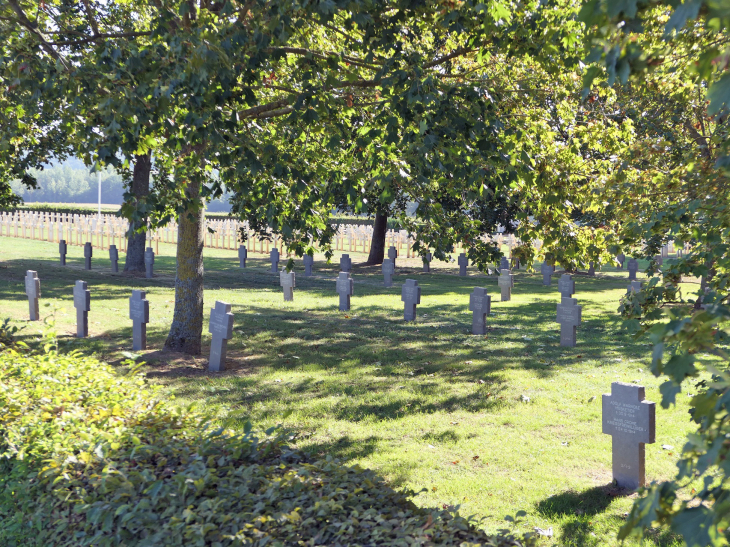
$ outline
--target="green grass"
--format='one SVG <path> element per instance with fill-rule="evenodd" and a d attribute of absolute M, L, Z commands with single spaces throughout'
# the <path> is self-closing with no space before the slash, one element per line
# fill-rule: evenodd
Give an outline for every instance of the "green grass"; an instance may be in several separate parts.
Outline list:
<path fill-rule="evenodd" d="M 150 301 L 149 350 L 143 354 L 150 380 L 164 384 L 182 405 L 194 401 L 234 428 L 250 420 L 259 426 L 282 424 L 297 433 L 296 444 L 309 453 L 335 456 L 376 470 L 395 485 L 421 491 L 414 501 L 422 506 L 461 506 L 461 513 L 484 518 L 483 525 L 492 530 L 503 525 L 504 515 L 528 511 L 522 527 L 554 528 L 555 537 L 544 545 L 611 545 L 633 498 L 611 489 L 611 438 L 601 433 L 601 394 L 609 392 L 611 381 L 638 381 L 647 387 L 647 398 L 660 402 L 659 380 L 647 372 L 649 346 L 621 333 L 616 307 L 627 286 L 627 273 L 608 268 L 595 278 L 576 276 L 576 296 L 584 311 L 576 348 L 560 348 L 555 313 L 558 298 L 556 277 L 551 288 L 543 287 L 539 273 L 517 272 L 512 301 L 500 303 L 496 279 L 470 270 L 469 278 L 459 278 L 455 264 L 434 263 L 433 274 L 420 273 L 420 259 L 400 260 L 394 288 L 382 289 L 379 269 L 357 267 L 364 257 L 353 253 L 355 288 L 351 313 L 338 312 L 334 284 L 336 266 L 315 262 L 316 279 L 304 279 L 300 262 L 294 302 L 286 304 L 263 254 L 249 259 L 250 267 L 241 271 L 234 251 L 206 249 L 204 356 L 192 358 L 160 351 L 172 316 L 175 260 L 172 247 L 161 245 L 156 264 L 159 276 L 152 280 L 109 274 L 107 254 L 97 250 L 92 272 L 83 271 L 82 248 L 69 248 L 68 267 L 57 266 L 56 244 L 1 237 L 0 242 L 0 317 L 11 316 L 28 339 L 41 335 L 42 323 L 28 324 L 23 278 L 26 269 L 38 270 L 42 286 L 42 316 L 54 313 L 63 348 L 83 348 L 114 364 L 132 346 L 127 302 L 133 288 L 146 287 Z M 677 454 L 690 430 L 687 394 L 680 394 L 677 406 L 665 411 L 657 405 L 657 443 L 646 447 L 648 480 L 663 480 L 675 476 Z M 215 300 L 231 302 L 235 316 L 234 337 L 229 344 L 227 372 L 206 373 L 207 319 Z M 468 296 L 474 286 L 486 286 L 493 298 L 488 336 L 471 336 Z M 74 279 L 86 279 L 91 291 L 90 340 L 76 340 L 72 290 Z M 423 290 L 416 323 L 403 323 L 400 285 L 408 276 L 417 279 Z M 649 544 L 676 545 L 670 535 L 658 533 Z"/>

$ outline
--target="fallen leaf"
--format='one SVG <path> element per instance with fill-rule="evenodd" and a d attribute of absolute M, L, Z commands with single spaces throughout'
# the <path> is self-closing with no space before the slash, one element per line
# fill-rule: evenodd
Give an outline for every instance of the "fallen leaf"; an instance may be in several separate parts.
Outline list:
<path fill-rule="evenodd" d="M 480 456 L 476 455 L 472 457 L 472 460 L 475 461 L 479 459 L 479 457 Z"/>
<path fill-rule="evenodd" d="M 593 402 L 596 398 L 596 396 L 593 396 L 589 398 L 587 402 L 589 403 Z"/>
<path fill-rule="evenodd" d="M 460 461 L 461 460 L 457 460 L 450 462 L 454 465 L 458 464 Z"/>

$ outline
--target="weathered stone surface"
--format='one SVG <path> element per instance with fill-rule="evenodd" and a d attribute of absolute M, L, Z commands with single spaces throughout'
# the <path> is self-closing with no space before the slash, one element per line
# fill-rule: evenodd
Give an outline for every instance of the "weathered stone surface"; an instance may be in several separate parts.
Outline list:
<path fill-rule="evenodd" d="M 421 291 L 421 287 L 419 287 L 417 281 L 412 279 L 407 279 L 402 288 L 402 300 L 404 303 L 404 317 L 405 321 L 416 321 L 416 308 L 419 303 L 420 305 Z"/>
<path fill-rule="evenodd" d="M 559 290 L 561 297 L 566 298 L 572 297 L 575 292 L 575 283 L 571 274 L 563 274 L 560 279 L 558 285 Z"/>
<path fill-rule="evenodd" d="M 618 267 L 621 269 L 623 269 L 624 264 L 625 260 L 625 253 L 624 255 L 623 253 L 616 256 L 616 261 L 617 261 L 619 265 Z"/>
<path fill-rule="evenodd" d="M 351 259 L 348 254 L 343 254 L 340 261 L 340 270 L 343 272 L 351 272 L 352 270 L 352 263 Z"/>
<path fill-rule="evenodd" d="M 611 394 L 604 394 L 602 400 L 602 433 L 612 435 L 612 461 L 613 477 L 619 487 L 634 490 L 645 485 L 645 443 L 655 443 L 656 415 L 655 403 L 645 400 L 645 388 L 641 386 L 614 381 L 611 386 Z"/>
<path fill-rule="evenodd" d="M 274 247 L 270 252 L 271 268 L 272 273 L 276 273 L 279 271 L 278 268 L 278 264 L 280 259 L 280 255 L 278 249 Z"/>
<path fill-rule="evenodd" d="M 638 261 L 634 258 L 628 259 L 627 268 L 629 275 L 629 280 L 632 281 L 637 279 L 638 265 Z"/>
<path fill-rule="evenodd" d="M 293 301 L 293 290 L 295 286 L 295 271 L 287 272 L 285 268 L 282 268 L 280 275 L 280 285 L 283 289 L 284 299 L 286 301 Z"/>
<path fill-rule="evenodd" d="M 509 301 L 511 298 L 511 293 L 514 286 L 514 276 L 509 269 L 503 269 L 498 279 L 498 285 L 501 291 L 501 301 Z"/>
<path fill-rule="evenodd" d="M 508 269 L 510 268 L 510 264 L 508 259 L 505 256 L 501 257 L 499 269 L 500 271 L 504 269 Z"/>
<path fill-rule="evenodd" d="M 467 276 L 468 259 L 465 253 L 461 253 L 458 258 L 459 272 L 459 276 Z"/>
<path fill-rule="evenodd" d="M 543 276 L 543 286 L 551 286 L 551 282 L 552 276 L 555 270 L 554 266 L 547 263 L 548 262 L 543 262 L 541 268 L 541 272 Z"/>
<path fill-rule="evenodd" d="M 470 296 L 469 310 L 473 312 L 472 323 L 472 333 L 476 335 L 483 335 L 487 333 L 486 318 L 490 312 L 491 304 L 491 298 L 486 289 L 481 287 L 475 287 L 472 294 Z"/>
<path fill-rule="evenodd" d="M 132 347 L 133 351 L 139 351 L 147 348 L 147 339 L 146 326 L 149 321 L 149 302 L 146 298 L 146 292 L 143 290 L 133 290 L 132 295 L 129 300 L 129 317 L 133 323 L 133 342 Z"/>
<path fill-rule="evenodd" d="M 146 274 L 146 278 L 152 278 L 154 275 L 154 267 L 155 255 L 152 247 L 147 247 L 144 254 L 144 258 Z"/>
<path fill-rule="evenodd" d="M 90 242 L 86 242 L 84 246 L 85 268 L 87 270 L 91 270 L 91 260 L 93 255 L 93 251 L 92 246 Z"/>
<path fill-rule="evenodd" d="M 240 245 L 238 251 L 239 260 L 239 264 L 240 268 L 244 268 L 246 267 L 247 255 L 247 250 L 246 246 L 242 245 Z"/>
<path fill-rule="evenodd" d="M 81 280 L 77 280 L 74 287 L 74 307 L 76 308 L 77 318 L 77 338 L 84 338 L 88 336 L 88 311 L 90 311 L 90 292 L 87 288 L 87 283 Z"/>
<path fill-rule="evenodd" d="M 25 277 L 25 289 L 29 304 L 29 313 L 30 321 L 37 321 L 40 319 L 39 310 L 39 299 L 41 294 L 40 287 L 40 281 L 36 271 L 28 270 Z"/>
<path fill-rule="evenodd" d="M 384 278 L 384 287 L 392 287 L 392 277 L 394 273 L 394 266 L 392 260 L 389 258 L 383 260 L 382 267 L 382 271 Z"/>
<path fill-rule="evenodd" d="M 557 305 L 557 322 L 561 325 L 560 344 L 562 346 L 572 347 L 576 346 L 577 338 L 576 330 L 581 322 L 582 316 L 582 307 L 577 305 L 577 299 L 573 298 L 567 298 L 563 297 L 560 304 Z"/>
<path fill-rule="evenodd" d="M 109 248 L 109 253 L 111 265 L 111 271 L 114 273 L 118 273 L 118 251 L 116 245 L 112 244 Z"/>
<path fill-rule="evenodd" d="M 632 280 L 627 288 L 627 293 L 636 292 L 641 292 L 643 283 L 637 280 L 633 281 Z"/>
<path fill-rule="evenodd" d="M 422 257 L 423 263 L 423 272 L 426 273 L 430 273 L 430 263 L 432 260 L 432 255 L 431 253 L 427 253 Z"/>
<path fill-rule="evenodd" d="M 396 266 L 396 260 L 398 256 L 398 252 L 396 248 L 392 245 L 388 250 L 388 256 L 392 263 L 394 270 Z"/>
<path fill-rule="evenodd" d="M 303 257 L 303 262 L 305 269 L 305 271 L 304 275 L 307 276 L 313 276 L 312 272 L 313 262 L 314 264 L 313 256 L 306 253 Z"/>
<path fill-rule="evenodd" d="M 350 310 L 351 301 L 351 297 L 354 293 L 354 282 L 349 272 L 340 272 L 336 284 L 336 290 L 339 295 L 339 311 L 346 311 Z"/>
<path fill-rule="evenodd" d="M 209 371 L 217 372 L 225 370 L 225 364 L 227 348 L 227 341 L 232 338 L 232 333 L 234 317 L 231 311 L 231 305 L 220 301 L 216 301 L 215 306 L 211 311 L 209 323 L 209 331 L 212 335 L 211 346 L 209 361 Z"/>
<path fill-rule="evenodd" d="M 66 265 L 67 245 L 65 240 L 61 239 L 59 242 L 59 247 L 60 263 L 61 267 Z"/>

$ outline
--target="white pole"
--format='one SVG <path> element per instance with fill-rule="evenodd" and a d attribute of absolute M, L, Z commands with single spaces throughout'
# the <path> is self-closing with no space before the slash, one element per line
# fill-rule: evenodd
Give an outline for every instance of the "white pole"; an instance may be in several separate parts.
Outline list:
<path fill-rule="evenodd" d="M 99 224 L 101 221 L 101 196 L 102 192 L 101 185 L 101 172 L 97 170 L 98 186 L 98 218 Z"/>

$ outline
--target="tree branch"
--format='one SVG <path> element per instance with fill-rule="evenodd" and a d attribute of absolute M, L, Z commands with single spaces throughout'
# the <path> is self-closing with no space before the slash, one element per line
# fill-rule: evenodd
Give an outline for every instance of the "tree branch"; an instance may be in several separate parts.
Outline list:
<path fill-rule="evenodd" d="M 93 36 L 77 40 L 49 42 L 50 45 L 61 46 L 66 46 L 81 45 L 86 43 L 95 42 L 101 39 L 112 38 L 123 38 L 143 36 L 148 36 L 152 34 L 151 30 L 146 32 L 115 33 L 100 34 Z"/>
<path fill-rule="evenodd" d="M 58 53 L 46 39 L 44 35 L 37 29 L 37 24 L 32 23 L 27 17 L 18 4 L 16 0 L 7 0 L 15 12 L 19 19 L 20 24 L 33 34 L 37 36 L 40 41 L 43 48 L 55 59 L 68 68 L 67 64 L 60 54 Z"/>
<path fill-rule="evenodd" d="M 424 65 L 424 69 L 431 68 L 451 59 L 476 51 L 476 49 L 462 47 L 449 54 L 434 60 Z"/>
<path fill-rule="evenodd" d="M 99 30 L 96 21 L 94 17 L 94 12 L 88 0 L 83 0 L 87 15 L 87 18 L 92 29 L 95 35 L 100 35 Z"/>

